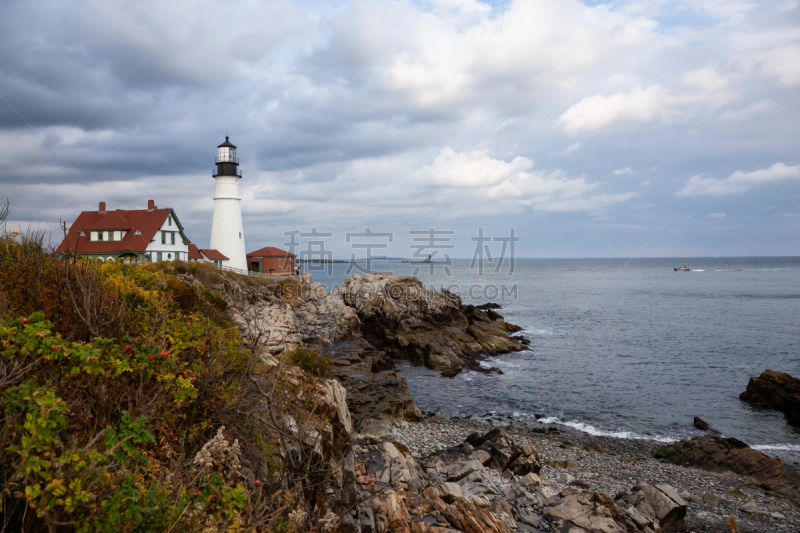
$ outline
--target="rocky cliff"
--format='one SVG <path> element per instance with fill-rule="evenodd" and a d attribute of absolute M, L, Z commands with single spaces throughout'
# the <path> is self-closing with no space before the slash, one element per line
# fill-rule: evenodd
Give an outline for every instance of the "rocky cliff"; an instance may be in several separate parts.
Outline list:
<path fill-rule="evenodd" d="M 399 378 L 393 369 L 393 359 L 406 359 L 453 376 L 464 368 L 488 371 L 478 364 L 488 356 L 523 349 L 523 345 L 510 338 L 508 333 L 520 329 L 506 322 L 497 312 L 464 305 L 458 296 L 447 291 L 428 291 L 417 278 L 377 273 L 350 276 L 340 288 L 326 292 L 320 283 L 312 283 L 307 272 L 303 287 L 293 287 L 290 293 L 277 294 L 260 286 L 229 282 L 217 288 L 237 312 L 237 319 L 245 337 L 264 346 L 270 354 L 275 355 L 300 347 L 311 348 L 330 358 L 335 376 L 347 390 L 347 399 L 357 430 L 383 434 L 391 423 L 419 420 L 421 415 L 409 393 L 405 381 Z"/>

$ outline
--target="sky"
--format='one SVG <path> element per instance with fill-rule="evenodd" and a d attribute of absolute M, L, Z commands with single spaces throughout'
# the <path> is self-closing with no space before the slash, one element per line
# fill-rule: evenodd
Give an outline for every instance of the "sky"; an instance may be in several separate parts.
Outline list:
<path fill-rule="evenodd" d="M 151 197 L 159 207 L 173 207 L 192 242 L 206 248 L 210 237 L 216 148 L 227 134 L 238 149 L 243 177 L 240 182 L 247 249 L 286 245 L 288 232 L 329 233 L 322 241 L 336 258 L 363 257 L 367 244 L 387 246 L 371 253 L 410 258 L 430 251 L 471 258 L 481 231 L 493 248 L 514 232 L 516 257 L 800 256 L 800 6 L 797 0 L 764 2 L 737 0 L 582 2 L 575 0 L 294 1 L 14 0 L 0 3 L 0 194 L 10 200 L 10 228 L 34 226 L 51 232 L 54 243 L 60 240 L 58 226 L 105 201 L 109 209 L 143 209 Z M 436 230 L 436 243 L 418 232 Z"/>

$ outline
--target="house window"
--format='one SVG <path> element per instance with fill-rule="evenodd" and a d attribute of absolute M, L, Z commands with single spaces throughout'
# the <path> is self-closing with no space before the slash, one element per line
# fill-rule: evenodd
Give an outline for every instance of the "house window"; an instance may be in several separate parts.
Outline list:
<path fill-rule="evenodd" d="M 282 268 L 282 260 L 280 259 L 278 259 L 278 268 Z"/>
<path fill-rule="evenodd" d="M 104 239 L 104 232 L 100 231 L 98 232 L 97 233 L 97 240 L 99 241 L 103 241 Z"/>
<path fill-rule="evenodd" d="M 158 261 L 162 261 L 162 252 L 157 252 L 157 259 Z"/>
<path fill-rule="evenodd" d="M 168 217 L 168 225 L 171 226 L 172 226 L 172 221 L 171 217 L 172 216 Z"/>
<path fill-rule="evenodd" d="M 161 233 L 161 244 L 167 244 L 167 232 L 163 231 Z"/>
<path fill-rule="evenodd" d="M 170 232 L 171 239 L 171 243 L 170 244 L 174 245 L 175 243 L 175 232 Z"/>
<path fill-rule="evenodd" d="M 172 258 L 172 253 L 168 253 L 167 256 L 168 260 L 171 260 Z"/>

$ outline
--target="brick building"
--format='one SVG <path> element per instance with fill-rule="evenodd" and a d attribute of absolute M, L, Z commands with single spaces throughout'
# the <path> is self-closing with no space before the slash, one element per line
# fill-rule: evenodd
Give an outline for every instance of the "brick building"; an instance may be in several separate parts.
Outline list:
<path fill-rule="evenodd" d="M 275 275 L 293 275 L 296 271 L 296 258 L 295 254 L 273 247 L 266 247 L 247 254 L 248 271 Z"/>

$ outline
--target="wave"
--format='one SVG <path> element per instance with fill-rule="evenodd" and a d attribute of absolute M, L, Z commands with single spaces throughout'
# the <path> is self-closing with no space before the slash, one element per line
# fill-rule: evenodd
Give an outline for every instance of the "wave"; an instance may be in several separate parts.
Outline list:
<path fill-rule="evenodd" d="M 611 437 L 616 438 L 634 440 L 649 440 L 666 443 L 673 443 L 679 439 L 663 436 L 647 435 L 641 434 L 631 431 L 611 431 L 603 430 L 582 422 L 576 421 L 561 421 L 558 417 L 552 416 L 539 419 L 538 422 L 545 424 L 557 424 L 573 428 L 588 434 L 595 436 Z"/>
<path fill-rule="evenodd" d="M 752 445 L 751 448 L 758 450 L 768 450 L 791 451 L 800 451 L 800 445 L 792 444 L 765 444 L 763 445 Z"/>

